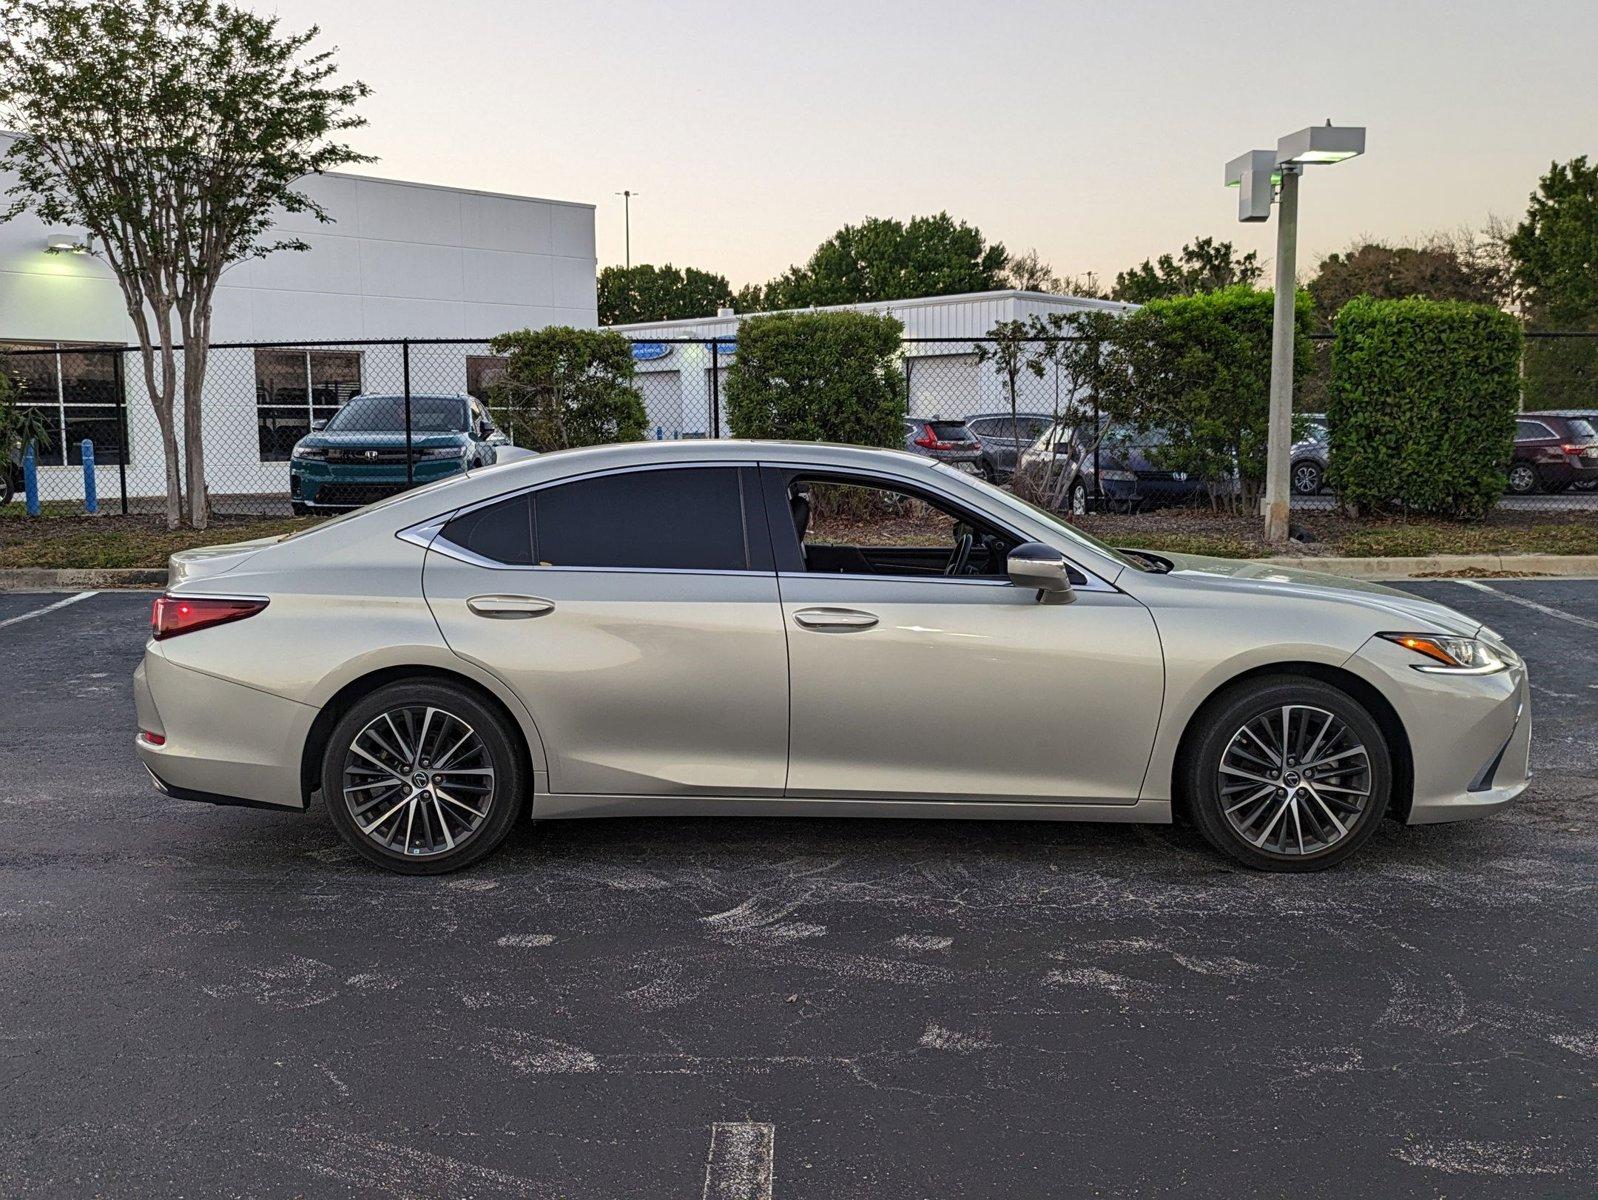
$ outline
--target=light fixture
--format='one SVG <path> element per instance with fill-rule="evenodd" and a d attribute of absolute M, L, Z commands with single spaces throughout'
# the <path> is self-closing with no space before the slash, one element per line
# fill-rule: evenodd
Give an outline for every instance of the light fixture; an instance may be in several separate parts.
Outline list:
<path fill-rule="evenodd" d="M 87 240 L 70 231 L 55 231 L 47 235 L 45 248 L 48 253 L 57 254 L 66 253 L 82 255 L 88 253 Z"/>
<path fill-rule="evenodd" d="M 1277 164 L 1293 163 L 1307 165 L 1337 163 L 1364 153 L 1366 131 L 1364 127 L 1339 127 L 1328 124 L 1308 127 L 1279 139 L 1275 159 Z"/>

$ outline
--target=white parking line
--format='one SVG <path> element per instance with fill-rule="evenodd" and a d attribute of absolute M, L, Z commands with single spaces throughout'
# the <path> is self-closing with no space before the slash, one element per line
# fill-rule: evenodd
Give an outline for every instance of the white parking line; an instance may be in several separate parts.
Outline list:
<path fill-rule="evenodd" d="M 1491 586 L 1475 580 L 1454 580 L 1461 585 L 1491 594 L 1508 601 L 1539 612 L 1545 615 L 1568 621 L 1589 628 L 1598 629 L 1598 620 L 1567 612 Z"/>
<path fill-rule="evenodd" d="M 68 606 L 96 595 L 98 591 L 86 591 L 68 597 L 46 606 L 0 621 L 0 629 Z"/>
<path fill-rule="evenodd" d="M 774 1124 L 742 1121 L 738 1123 L 717 1123 L 713 1125 L 702 1200 L 771 1200 L 774 1169 Z"/>

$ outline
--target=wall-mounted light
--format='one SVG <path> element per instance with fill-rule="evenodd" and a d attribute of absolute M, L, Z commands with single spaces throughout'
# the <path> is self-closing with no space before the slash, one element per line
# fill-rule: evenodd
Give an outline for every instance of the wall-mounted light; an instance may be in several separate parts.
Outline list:
<path fill-rule="evenodd" d="M 89 253 L 87 240 L 70 231 L 55 231 L 47 235 L 45 247 L 47 253 L 58 254 L 66 253 L 82 255 Z"/>

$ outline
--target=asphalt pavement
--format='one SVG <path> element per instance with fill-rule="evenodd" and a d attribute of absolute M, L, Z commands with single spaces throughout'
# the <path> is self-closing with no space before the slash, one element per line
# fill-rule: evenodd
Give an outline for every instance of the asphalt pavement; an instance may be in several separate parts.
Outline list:
<path fill-rule="evenodd" d="M 445 879 L 398 878 L 367 869 L 342 847 L 320 808 L 304 816 L 195 805 L 155 795 L 134 758 L 129 676 L 143 648 L 147 594 L 56 595 L 0 593 L 0 1195 L 11 1197 L 816 1197 L 1586 1197 L 1598 1192 L 1598 990 L 1594 967 L 1598 765 L 1598 581 L 1495 580 L 1404 585 L 1487 620 L 1532 666 L 1535 782 L 1516 806 L 1481 822 L 1407 829 L 1389 823 L 1344 870 L 1305 876 L 1264 876 L 1228 867 L 1183 829 L 1069 824 L 699 819 L 529 823 L 487 864 Z"/>

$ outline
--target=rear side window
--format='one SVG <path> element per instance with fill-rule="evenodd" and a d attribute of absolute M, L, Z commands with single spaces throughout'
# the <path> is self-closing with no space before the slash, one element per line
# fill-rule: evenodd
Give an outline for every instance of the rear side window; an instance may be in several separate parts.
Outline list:
<path fill-rule="evenodd" d="M 715 570 L 750 570 L 751 555 L 746 535 L 745 506 L 761 503 L 752 484 L 746 488 L 737 468 L 682 468 L 618 473 L 552 486 L 462 515 L 446 525 L 441 537 L 463 549 L 502 565 L 571 567 Z M 759 557 L 770 559 L 764 542 Z M 768 560 L 754 569 L 771 569 Z"/>
<path fill-rule="evenodd" d="M 1589 421 L 1579 418 L 1570 418 L 1565 421 L 1572 440 L 1579 442 L 1589 442 L 1598 439 L 1598 433 Z"/>

